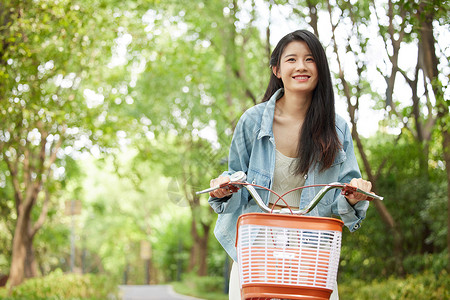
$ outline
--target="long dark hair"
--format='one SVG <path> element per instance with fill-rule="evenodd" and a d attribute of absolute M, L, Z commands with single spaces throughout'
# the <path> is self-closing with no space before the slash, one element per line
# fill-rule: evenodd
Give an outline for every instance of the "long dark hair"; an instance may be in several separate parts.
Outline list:
<path fill-rule="evenodd" d="M 279 41 L 272 53 L 270 61 L 270 66 L 279 69 L 280 65 L 281 56 L 287 45 L 293 41 L 304 41 L 310 49 L 317 67 L 319 80 L 314 91 L 311 103 L 301 130 L 299 133 L 299 141 L 297 151 L 297 163 L 295 167 L 295 174 L 306 174 L 311 167 L 316 163 L 321 163 L 321 171 L 331 167 L 341 145 L 338 138 L 335 126 L 335 112 L 334 95 L 328 63 L 324 49 L 316 36 L 311 32 L 304 30 L 297 30 L 286 35 Z M 268 101 L 277 90 L 284 87 L 282 80 L 280 79 L 271 72 L 271 77 L 264 96 L 262 102 Z"/>

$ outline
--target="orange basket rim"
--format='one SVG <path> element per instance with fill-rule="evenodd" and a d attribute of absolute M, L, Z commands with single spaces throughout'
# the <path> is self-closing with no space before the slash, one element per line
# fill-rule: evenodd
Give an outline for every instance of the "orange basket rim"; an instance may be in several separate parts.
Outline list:
<path fill-rule="evenodd" d="M 344 222 L 341 220 L 336 218 L 330 217 L 309 216 L 303 215 L 284 214 L 262 213 L 246 213 L 239 216 L 238 219 L 237 223 L 239 224 L 241 219 L 247 218 L 256 219 L 273 219 L 288 220 L 293 222 L 297 222 L 302 220 L 307 221 L 312 221 L 312 220 L 316 221 L 335 222 L 343 226 Z M 291 220 L 288 219 L 293 219 Z"/>

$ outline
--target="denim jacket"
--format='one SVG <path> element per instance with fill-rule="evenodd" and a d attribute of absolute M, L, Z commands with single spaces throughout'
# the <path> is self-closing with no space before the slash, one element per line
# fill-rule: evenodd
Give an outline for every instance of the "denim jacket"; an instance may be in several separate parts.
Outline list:
<path fill-rule="evenodd" d="M 235 129 L 229 152 L 229 170 L 221 175 L 226 176 L 238 171 L 244 171 L 247 175 L 247 181 L 264 187 L 271 188 L 275 164 L 275 142 L 272 129 L 276 101 L 282 96 L 284 91 L 280 89 L 266 102 L 261 103 L 248 109 L 241 117 Z M 215 212 L 219 214 L 214 232 L 217 239 L 230 256 L 237 262 L 237 255 L 235 246 L 237 219 L 241 214 L 253 212 L 261 212 L 261 210 L 252 199 L 247 190 L 244 188 L 228 197 L 222 198 L 209 198 L 208 202 Z M 305 185 L 326 184 L 333 182 L 349 183 L 352 178 L 360 178 L 361 176 L 354 152 L 350 130 L 346 122 L 340 116 L 336 115 L 336 129 L 342 147 L 337 155 L 333 164 L 330 168 L 320 172 L 320 165 L 316 164 L 307 172 Z M 369 205 L 368 201 L 360 201 L 352 207 L 340 193 L 339 189 L 328 191 L 319 204 L 307 215 L 326 217 L 339 216 L 350 231 L 354 231 L 360 227 L 361 221 L 365 218 L 367 209 Z M 301 193 L 300 208 L 305 207 L 322 187 L 305 188 Z M 258 193 L 267 205 L 269 200 L 269 192 L 258 188 Z"/>

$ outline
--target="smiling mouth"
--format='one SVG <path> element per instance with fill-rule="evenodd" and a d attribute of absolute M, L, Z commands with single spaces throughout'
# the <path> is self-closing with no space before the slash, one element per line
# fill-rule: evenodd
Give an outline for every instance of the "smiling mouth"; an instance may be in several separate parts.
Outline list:
<path fill-rule="evenodd" d="M 300 76 L 294 76 L 293 79 L 298 80 L 306 80 L 310 78 L 310 76 L 302 75 Z"/>

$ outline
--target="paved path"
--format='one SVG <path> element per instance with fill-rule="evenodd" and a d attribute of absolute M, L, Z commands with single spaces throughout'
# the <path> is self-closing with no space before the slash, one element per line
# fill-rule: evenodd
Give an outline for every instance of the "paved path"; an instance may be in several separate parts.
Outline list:
<path fill-rule="evenodd" d="M 197 298 L 181 295 L 175 293 L 170 285 L 121 285 L 119 287 L 122 296 L 122 300 L 203 300 Z"/>

